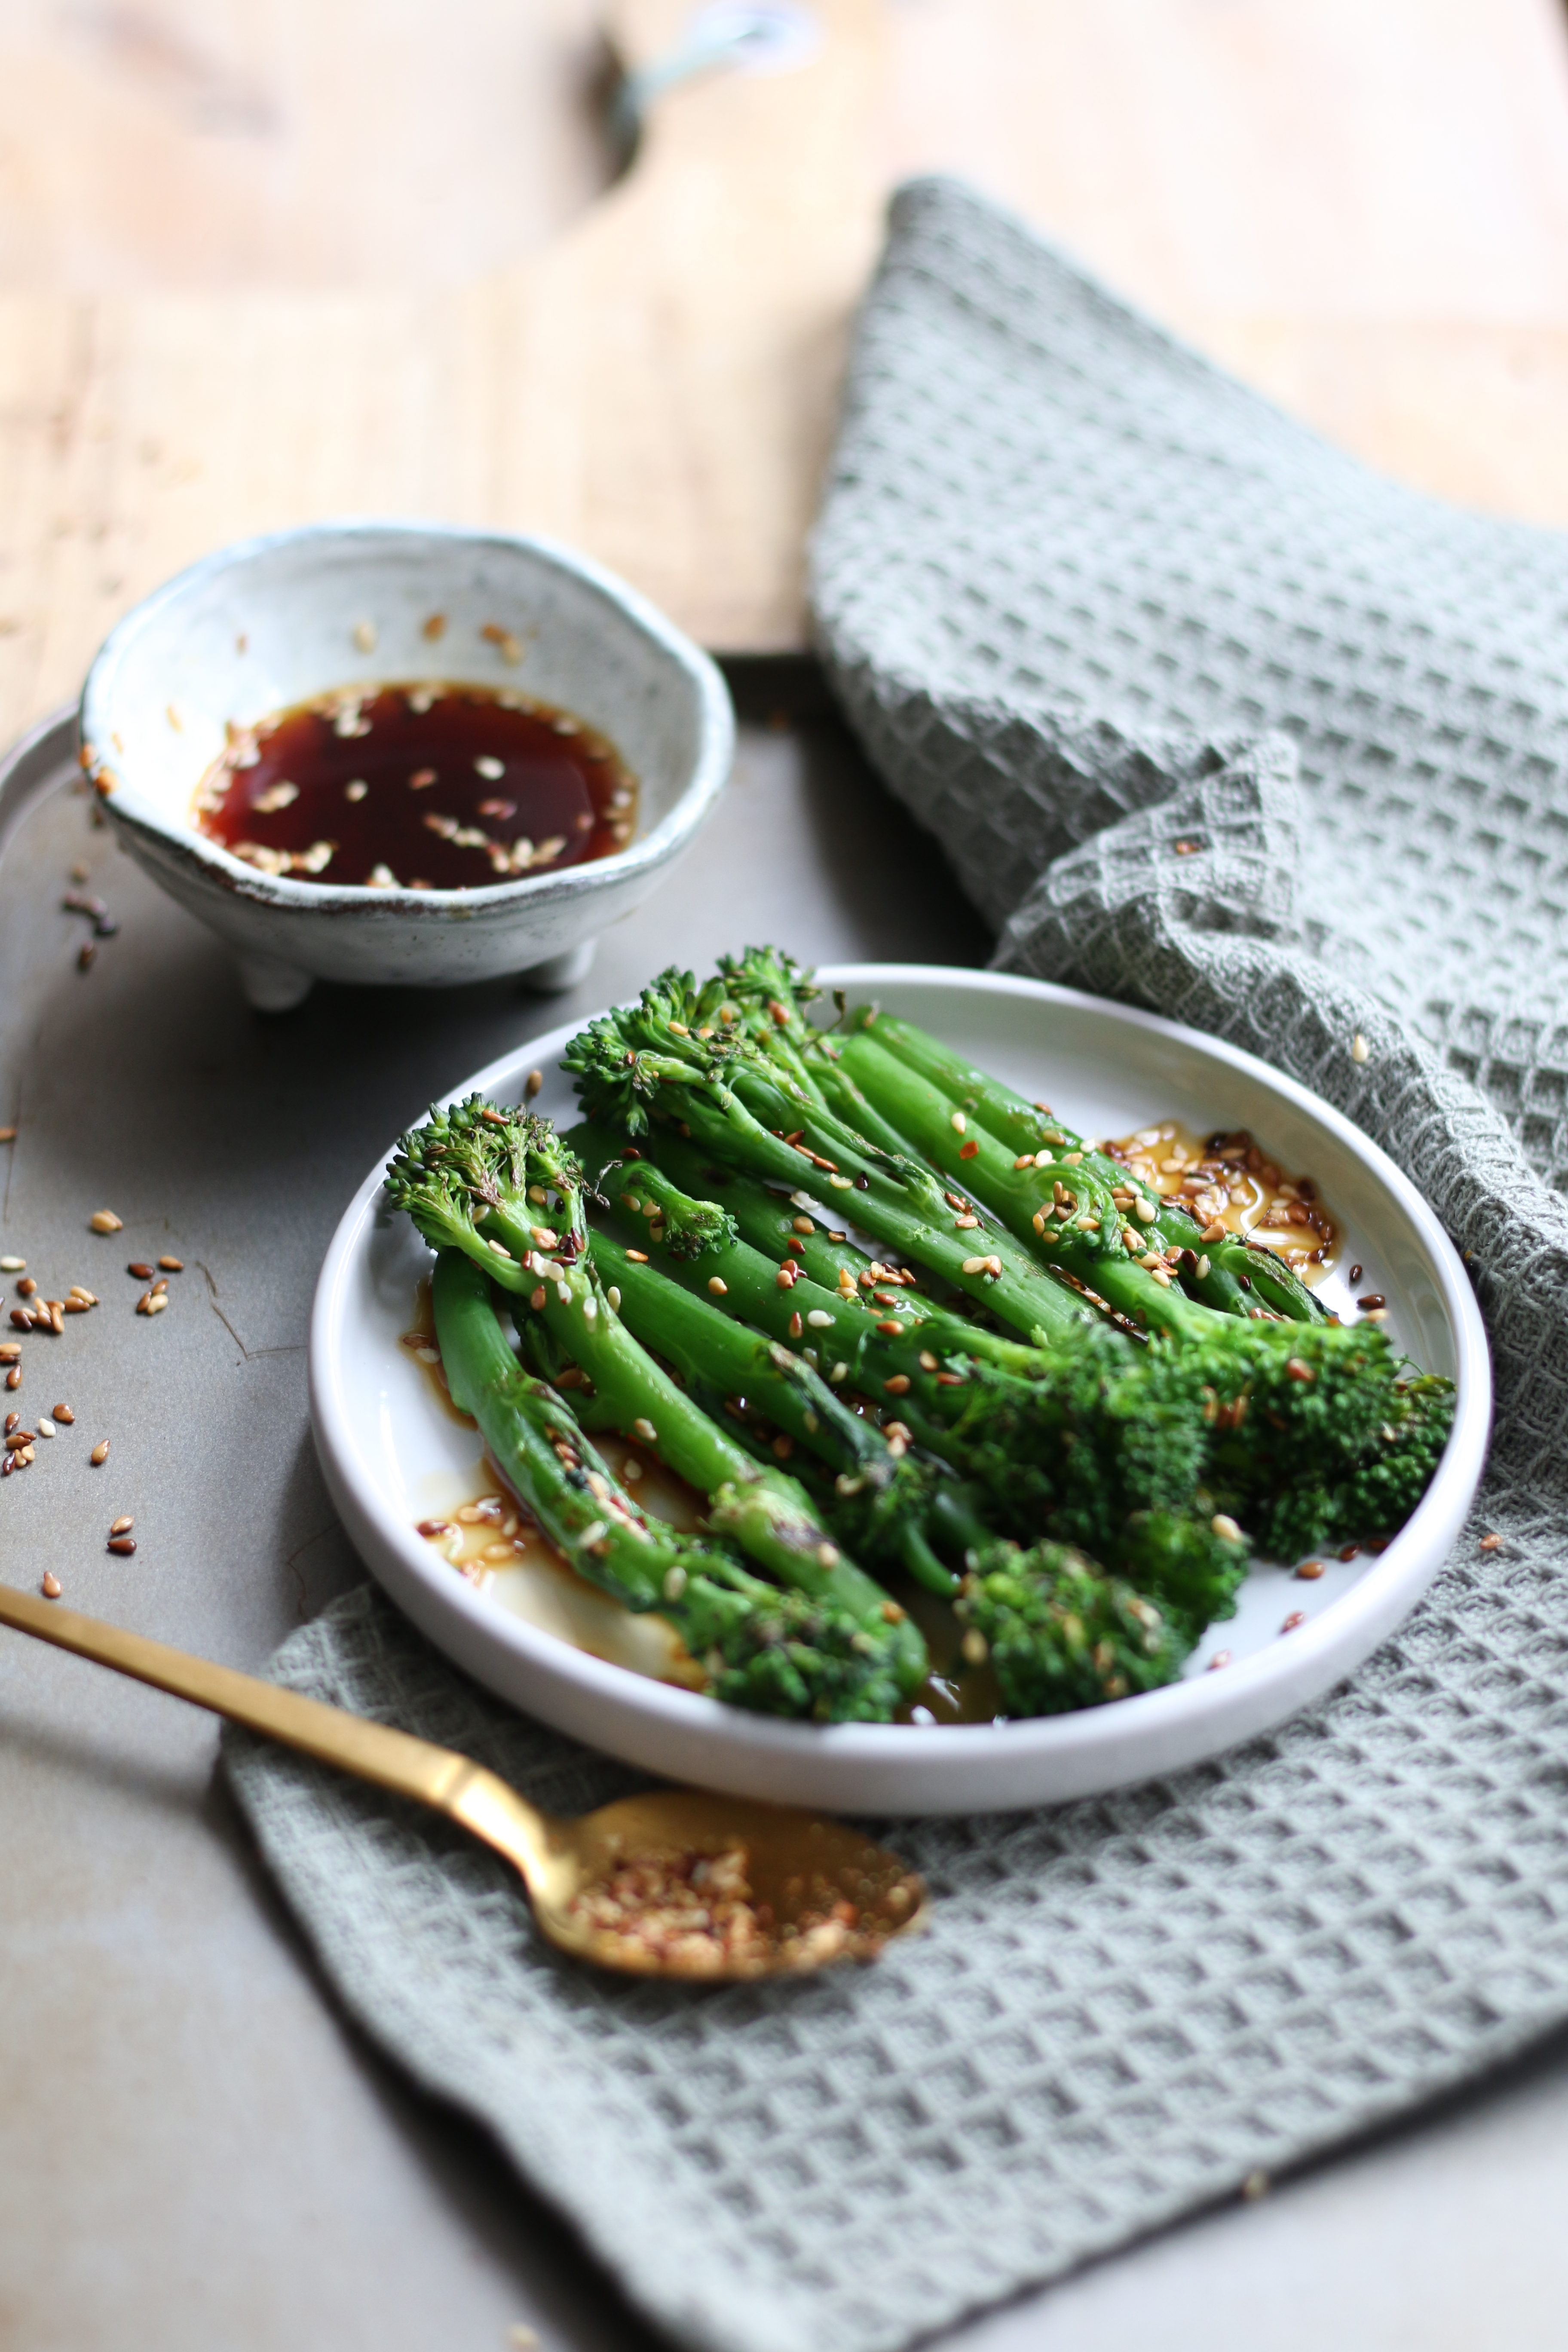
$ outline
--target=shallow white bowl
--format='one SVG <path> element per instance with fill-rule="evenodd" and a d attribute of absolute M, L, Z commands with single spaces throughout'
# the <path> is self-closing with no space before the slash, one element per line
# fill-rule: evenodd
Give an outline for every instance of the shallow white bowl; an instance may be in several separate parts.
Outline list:
<path fill-rule="evenodd" d="M 912 965 L 827 967 L 818 977 L 915 1020 L 1092 1136 L 1127 1133 L 1158 1118 L 1179 1117 L 1198 1129 L 1250 1127 L 1286 1167 L 1312 1175 L 1344 1228 L 1344 1256 L 1389 1303 L 1389 1331 L 1426 1369 L 1458 1380 L 1458 1414 L 1447 1454 L 1416 1514 L 1381 1556 L 1331 1562 L 1320 1582 L 1295 1582 L 1275 1566 L 1253 1569 L 1237 1616 L 1198 1647 L 1184 1681 L 1162 1690 L 1058 1717 L 994 1726 L 814 1727 L 768 1721 L 602 1662 L 528 1623 L 465 1582 L 414 1530 L 441 1486 L 478 1462 L 478 1436 L 438 1410 L 424 1375 L 397 1343 L 429 1255 L 406 1219 L 389 1211 L 375 1168 L 348 1207 L 324 1262 L 313 1308 L 310 1363 L 313 1424 L 327 1483 L 355 1546 L 394 1599 L 433 1641 L 483 1684 L 563 1730 L 666 1777 L 759 1798 L 875 1814 L 951 1813 L 1023 1807 L 1075 1798 L 1188 1766 L 1282 1720 L 1356 1667 L 1413 1607 L 1448 1552 L 1475 1496 L 1490 1425 L 1490 1367 L 1481 1319 L 1465 1271 L 1433 1213 L 1389 1160 L 1340 1113 L 1248 1055 L 1169 1022 L 1065 989 L 1010 977 Z M 555 1064 L 576 1024 L 530 1042 L 456 1088 L 516 1100 L 531 1067 L 549 1073 L 537 1107 L 566 1124 L 574 1116 L 570 1083 Z M 1332 1276 L 1322 1296 L 1348 1307 L 1345 1285 Z M 1222 1643 L 1234 1661 L 1221 1672 L 1204 1669 Z M 1281 1621 L 1299 1608 L 1308 1622 L 1287 1635 Z"/>
<path fill-rule="evenodd" d="M 585 972 L 597 932 L 632 910 L 693 838 L 723 789 L 732 761 L 734 716 L 716 666 L 638 593 L 591 561 L 542 540 L 426 525 L 366 521 L 313 525 L 226 547 L 167 583 L 121 620 L 95 658 L 82 694 L 84 755 L 129 849 L 164 888 L 235 945 L 250 1000 L 271 1011 L 300 1002 L 315 976 L 356 982 L 445 985 L 526 971 L 542 987 L 570 985 Z M 462 891 L 377 890 L 266 876 L 195 831 L 190 815 L 196 783 L 224 747 L 226 720 L 244 724 L 334 688 L 431 677 L 522 690 L 575 713 L 611 738 L 639 782 L 637 836 L 624 852 L 560 871 Z M 424 633 L 434 614 L 446 623 L 437 641 Z"/>

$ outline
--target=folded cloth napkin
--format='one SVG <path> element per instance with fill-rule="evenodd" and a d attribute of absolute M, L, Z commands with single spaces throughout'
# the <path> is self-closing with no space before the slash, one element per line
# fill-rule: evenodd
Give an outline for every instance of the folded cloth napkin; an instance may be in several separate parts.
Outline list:
<path fill-rule="evenodd" d="M 502 1866 L 433 1820 L 238 1735 L 228 1769 L 270 1862 L 350 2010 L 420 2081 L 485 2119 L 517 2164 L 677 2341 L 725 2352 L 884 2352 L 1337 2141 L 1485 2067 L 1568 2015 L 1568 1295 L 1564 853 L 1568 834 L 1568 541 L 1458 514 L 1373 478 L 1173 342 L 1004 215 L 952 185 L 905 190 L 860 332 L 846 430 L 816 548 L 816 598 L 825 654 L 873 759 L 943 845 L 965 889 L 1000 930 L 999 963 L 1147 1003 L 1249 1046 L 1328 1096 L 1390 1150 L 1437 1206 L 1475 1270 L 1497 1356 L 1500 1428 L 1483 1511 L 1423 1608 L 1349 1685 L 1276 1734 L 1172 1780 L 1035 1816 L 899 1825 L 896 1843 L 935 1885 L 934 1927 L 869 1970 L 766 1988 L 691 1990 L 599 1978 L 549 1954 Z M 628 1786 L 628 1776 L 485 1698 L 367 1591 L 350 1596 L 284 1647 L 279 1678 L 479 1755 L 548 1803 L 575 1809 Z"/>

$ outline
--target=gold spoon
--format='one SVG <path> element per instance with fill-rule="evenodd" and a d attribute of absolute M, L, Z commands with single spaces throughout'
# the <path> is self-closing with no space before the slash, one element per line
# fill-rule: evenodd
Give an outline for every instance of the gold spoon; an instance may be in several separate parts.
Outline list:
<path fill-rule="evenodd" d="M 524 1878 L 542 1932 L 561 1949 L 606 1967 L 641 1974 L 718 1980 L 808 1971 L 838 1958 L 873 1958 L 889 1938 L 921 1924 L 928 1905 L 923 1883 L 892 1855 L 845 1825 L 783 1808 L 685 1790 L 658 1790 L 620 1801 L 574 1820 L 549 1816 L 469 1758 L 0 1584 L 0 1622 L 181 1697 L 446 1814 L 501 1853 Z"/>

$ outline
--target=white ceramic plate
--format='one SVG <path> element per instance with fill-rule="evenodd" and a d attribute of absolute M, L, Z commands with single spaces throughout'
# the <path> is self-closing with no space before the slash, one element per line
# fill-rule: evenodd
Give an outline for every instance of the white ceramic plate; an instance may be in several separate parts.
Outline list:
<path fill-rule="evenodd" d="M 1435 1216 L 1389 1160 L 1337 1111 L 1249 1055 L 1172 1023 L 1074 992 L 1007 976 L 915 965 L 825 968 L 819 978 L 911 1018 L 1091 1136 L 1119 1135 L 1173 1116 L 1199 1130 L 1249 1127 L 1285 1168 L 1312 1175 L 1345 1230 L 1342 1258 L 1388 1300 L 1390 1334 L 1425 1368 L 1458 1380 L 1458 1418 L 1444 1460 L 1417 1513 L 1381 1556 L 1360 1555 L 1308 1584 L 1272 1566 L 1252 1570 L 1237 1616 L 1200 1644 L 1184 1680 L 1167 1688 L 1066 1716 L 996 1726 L 810 1727 L 763 1719 L 586 1654 L 468 1584 L 415 1529 L 419 1517 L 446 1507 L 479 1458 L 478 1435 L 441 1410 L 424 1372 L 399 1344 L 428 1255 L 406 1219 L 389 1211 L 374 1168 L 346 1211 L 324 1262 L 313 1309 L 310 1351 L 311 1412 L 326 1481 L 355 1546 L 395 1601 L 455 1661 L 492 1690 L 571 1735 L 667 1777 L 750 1796 L 856 1812 L 905 1814 L 1016 1808 L 1075 1798 L 1191 1765 L 1279 1722 L 1350 1673 L 1411 1610 L 1450 1549 L 1479 1486 L 1489 1427 L 1491 1375 L 1484 1331 L 1467 1276 Z M 547 1073 L 538 1108 L 566 1124 L 575 1114 L 570 1082 L 556 1064 L 577 1023 L 531 1041 L 455 1088 L 515 1101 L 531 1067 Z M 1333 1276 L 1321 1293 L 1330 1305 L 1349 1301 Z M 1223 1643 L 1233 1663 L 1211 1673 L 1205 1663 Z M 1281 1621 L 1299 1609 L 1307 1622 L 1286 1634 Z"/>

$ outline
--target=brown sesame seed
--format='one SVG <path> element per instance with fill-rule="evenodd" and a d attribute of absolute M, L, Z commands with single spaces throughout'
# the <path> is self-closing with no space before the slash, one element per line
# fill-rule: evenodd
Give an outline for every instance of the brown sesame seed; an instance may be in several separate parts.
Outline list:
<path fill-rule="evenodd" d="M 100 1466 L 107 1460 L 110 1448 L 110 1442 L 105 1438 L 94 1446 L 89 1456 L 89 1460 L 93 1466 Z"/>
<path fill-rule="evenodd" d="M 445 632 L 447 625 L 447 619 L 444 614 L 437 612 L 430 614 L 422 625 L 422 635 L 428 640 L 433 642 L 439 639 Z"/>
<path fill-rule="evenodd" d="M 20 1423 L 20 1414 L 15 1411 L 6 1414 L 5 1422 L 5 1433 L 7 1437 Z"/>
<path fill-rule="evenodd" d="M 1360 1547 L 1354 1543 L 1344 1546 L 1339 1552 L 1338 1557 L 1342 1561 L 1348 1561 L 1357 1557 Z"/>
<path fill-rule="evenodd" d="M 160 1269 L 166 1273 L 184 1271 L 184 1262 L 172 1255 L 166 1255 L 160 1257 L 157 1263 Z"/>
<path fill-rule="evenodd" d="M 788 1328 L 789 1336 L 793 1339 L 798 1339 L 803 1336 L 804 1328 L 802 1316 L 798 1309 L 791 1314 Z"/>
<path fill-rule="evenodd" d="M 1322 1561 L 1312 1559 L 1300 1563 L 1295 1571 L 1296 1578 L 1304 1580 L 1314 1580 L 1321 1577 L 1325 1571 Z"/>
<path fill-rule="evenodd" d="M 1356 1305 L 1364 1312 L 1372 1312 L 1386 1307 L 1386 1298 L 1383 1294 L 1370 1293 L 1357 1298 Z"/>
<path fill-rule="evenodd" d="M 1295 1630 L 1306 1622 L 1304 1612 L 1300 1611 L 1293 1611 L 1288 1614 L 1280 1628 L 1281 1633 L 1287 1633 Z"/>
<path fill-rule="evenodd" d="M 641 1264 L 646 1264 L 649 1262 L 647 1254 L 629 1247 L 625 1254 L 630 1261 Z"/>
<path fill-rule="evenodd" d="M 0 1127 L 0 1144 L 9 1143 L 16 1139 L 17 1130 L 15 1126 Z"/>
<path fill-rule="evenodd" d="M 1232 1653 L 1227 1649 L 1222 1649 L 1214 1654 L 1208 1663 L 1206 1671 L 1214 1671 L 1226 1667 L 1232 1661 Z"/>
<path fill-rule="evenodd" d="M 134 1526 L 133 1516 L 126 1515 L 119 1517 L 112 1523 L 109 1531 L 110 1536 L 120 1536 L 129 1533 Z"/>
<path fill-rule="evenodd" d="M 85 972 L 91 968 L 96 959 L 97 946 L 95 940 L 87 940 L 79 946 L 76 961 L 78 971 Z"/>
<path fill-rule="evenodd" d="M 542 1090 L 543 1084 L 543 1075 L 541 1069 L 535 1068 L 530 1071 L 525 1081 L 524 1093 L 526 1100 L 533 1100 Z"/>
<path fill-rule="evenodd" d="M 1494 1531 L 1480 1538 L 1479 1548 L 1483 1551 L 1493 1551 L 1500 1549 L 1504 1538 Z"/>
<path fill-rule="evenodd" d="M 19 1365 L 15 1365 L 5 1374 L 5 1385 L 8 1390 L 16 1391 L 22 1383 L 22 1372 Z"/>
<path fill-rule="evenodd" d="M 75 1420 L 74 1411 L 64 1403 L 57 1403 L 52 1409 L 52 1417 L 58 1422 L 71 1425 Z"/>
<path fill-rule="evenodd" d="M 18 1295 L 24 1297 L 30 1297 L 36 1295 L 38 1287 L 36 1280 L 30 1276 L 26 1276 L 16 1285 Z"/>
<path fill-rule="evenodd" d="M 141 1261 L 132 1261 L 128 1264 L 127 1271 L 130 1276 L 141 1281 L 146 1282 L 151 1281 L 153 1270 L 151 1265 Z"/>
<path fill-rule="evenodd" d="M 1351 1268 L 1349 1274 L 1349 1281 L 1352 1286 L 1361 1281 L 1363 1277 L 1363 1268 L 1360 1264 L 1355 1264 Z"/>
<path fill-rule="evenodd" d="M 110 1553 L 121 1556 L 130 1556 L 137 1550 L 137 1539 L 132 1536 L 127 1535 L 119 1537 L 112 1537 L 108 1540 L 107 1549 Z"/>
<path fill-rule="evenodd" d="M 900 1373 L 890 1377 L 883 1383 L 886 1393 L 902 1395 L 908 1391 L 911 1384 L 910 1376 Z"/>
<path fill-rule="evenodd" d="M 41 1591 L 44 1596 L 50 1599 L 56 1599 L 59 1597 L 63 1590 L 61 1582 L 52 1570 L 46 1571 L 41 1580 Z"/>
<path fill-rule="evenodd" d="M 717 1276 L 709 1277 L 708 1287 L 710 1293 L 716 1296 L 727 1295 L 728 1286 L 722 1278 Z"/>

